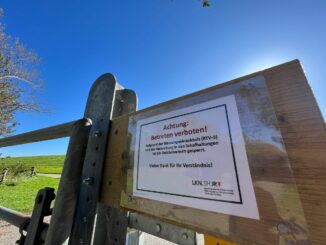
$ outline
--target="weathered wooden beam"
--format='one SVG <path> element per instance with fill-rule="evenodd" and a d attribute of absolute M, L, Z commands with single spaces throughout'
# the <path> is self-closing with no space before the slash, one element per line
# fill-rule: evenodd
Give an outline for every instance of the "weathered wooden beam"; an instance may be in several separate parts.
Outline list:
<path fill-rule="evenodd" d="M 9 168 L 5 168 L 4 170 L 3 168 L 3 171 L 0 175 L 0 184 L 4 183 L 6 180 L 7 173 L 9 172 Z"/>

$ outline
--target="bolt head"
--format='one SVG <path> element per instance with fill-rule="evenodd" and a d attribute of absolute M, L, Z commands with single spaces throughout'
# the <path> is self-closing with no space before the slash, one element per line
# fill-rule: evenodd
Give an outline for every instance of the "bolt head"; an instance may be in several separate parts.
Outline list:
<path fill-rule="evenodd" d="M 84 184 L 89 185 L 93 184 L 94 180 L 92 177 L 86 177 L 88 178 L 84 178 L 83 181 Z"/>
<path fill-rule="evenodd" d="M 183 233 L 182 237 L 184 240 L 188 239 L 188 234 L 184 233 Z"/>
<path fill-rule="evenodd" d="M 277 230 L 280 231 L 278 232 L 283 234 L 288 233 L 288 229 L 289 230 L 287 226 L 285 224 L 281 223 L 277 225 Z"/>
<path fill-rule="evenodd" d="M 99 137 L 103 134 L 99 131 L 95 131 L 94 135 L 95 137 Z"/>

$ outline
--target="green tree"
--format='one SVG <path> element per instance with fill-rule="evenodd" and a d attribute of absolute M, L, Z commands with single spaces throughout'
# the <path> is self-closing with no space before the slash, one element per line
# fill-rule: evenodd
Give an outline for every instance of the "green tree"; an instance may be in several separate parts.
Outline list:
<path fill-rule="evenodd" d="M 0 7 L 0 136 L 5 136 L 11 133 L 16 125 L 15 115 L 17 111 L 25 111 L 40 110 L 36 98 L 36 94 L 41 84 L 37 70 L 39 59 L 35 52 L 27 49 L 19 40 L 18 38 L 14 38 L 5 33 L 5 25 L 2 23 L 3 11 Z"/>

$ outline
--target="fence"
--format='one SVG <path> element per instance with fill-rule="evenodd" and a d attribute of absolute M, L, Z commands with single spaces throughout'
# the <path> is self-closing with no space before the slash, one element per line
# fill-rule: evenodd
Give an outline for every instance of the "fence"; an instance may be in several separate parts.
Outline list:
<path fill-rule="evenodd" d="M 96 80 L 90 91 L 84 115 L 82 119 L 1 139 L 0 140 L 0 147 L 4 147 L 43 141 L 65 137 L 70 137 L 69 143 L 58 190 L 56 195 L 54 209 L 50 209 L 51 203 L 54 199 L 54 190 L 50 188 L 45 188 L 39 191 L 35 200 L 34 210 L 30 218 L 4 207 L 0 207 L 0 218 L 20 228 L 22 236 L 18 243 L 27 245 L 36 244 L 61 244 L 67 242 L 71 244 L 125 244 L 128 227 L 147 232 L 180 244 L 195 244 L 195 232 L 169 224 L 144 217 L 138 214 L 134 214 L 118 209 L 107 207 L 99 202 L 103 166 L 106 156 L 106 149 L 110 126 L 110 120 L 115 117 L 135 111 L 137 100 L 135 93 L 119 85 L 111 74 L 105 74 Z M 137 244 L 138 233 L 131 232 L 128 241 Z M 50 225 L 43 222 L 44 216 L 52 215 Z M 26 237 L 22 232 L 27 230 Z"/>
<path fill-rule="evenodd" d="M 5 182 L 6 180 L 7 173 L 9 172 L 9 168 L 5 168 L 1 174 L 0 175 L 0 184 Z"/>

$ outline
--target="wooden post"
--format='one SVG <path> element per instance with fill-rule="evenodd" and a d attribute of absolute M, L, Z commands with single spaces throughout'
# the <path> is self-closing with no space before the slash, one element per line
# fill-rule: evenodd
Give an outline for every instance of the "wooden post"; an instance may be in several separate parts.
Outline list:
<path fill-rule="evenodd" d="M 29 176 L 33 177 L 37 175 L 36 174 L 35 168 L 33 165 L 31 168 L 31 175 Z"/>
<path fill-rule="evenodd" d="M 6 181 L 6 177 L 9 170 L 9 168 L 5 168 L 2 173 L 0 181 L 0 184 L 4 183 Z"/>

